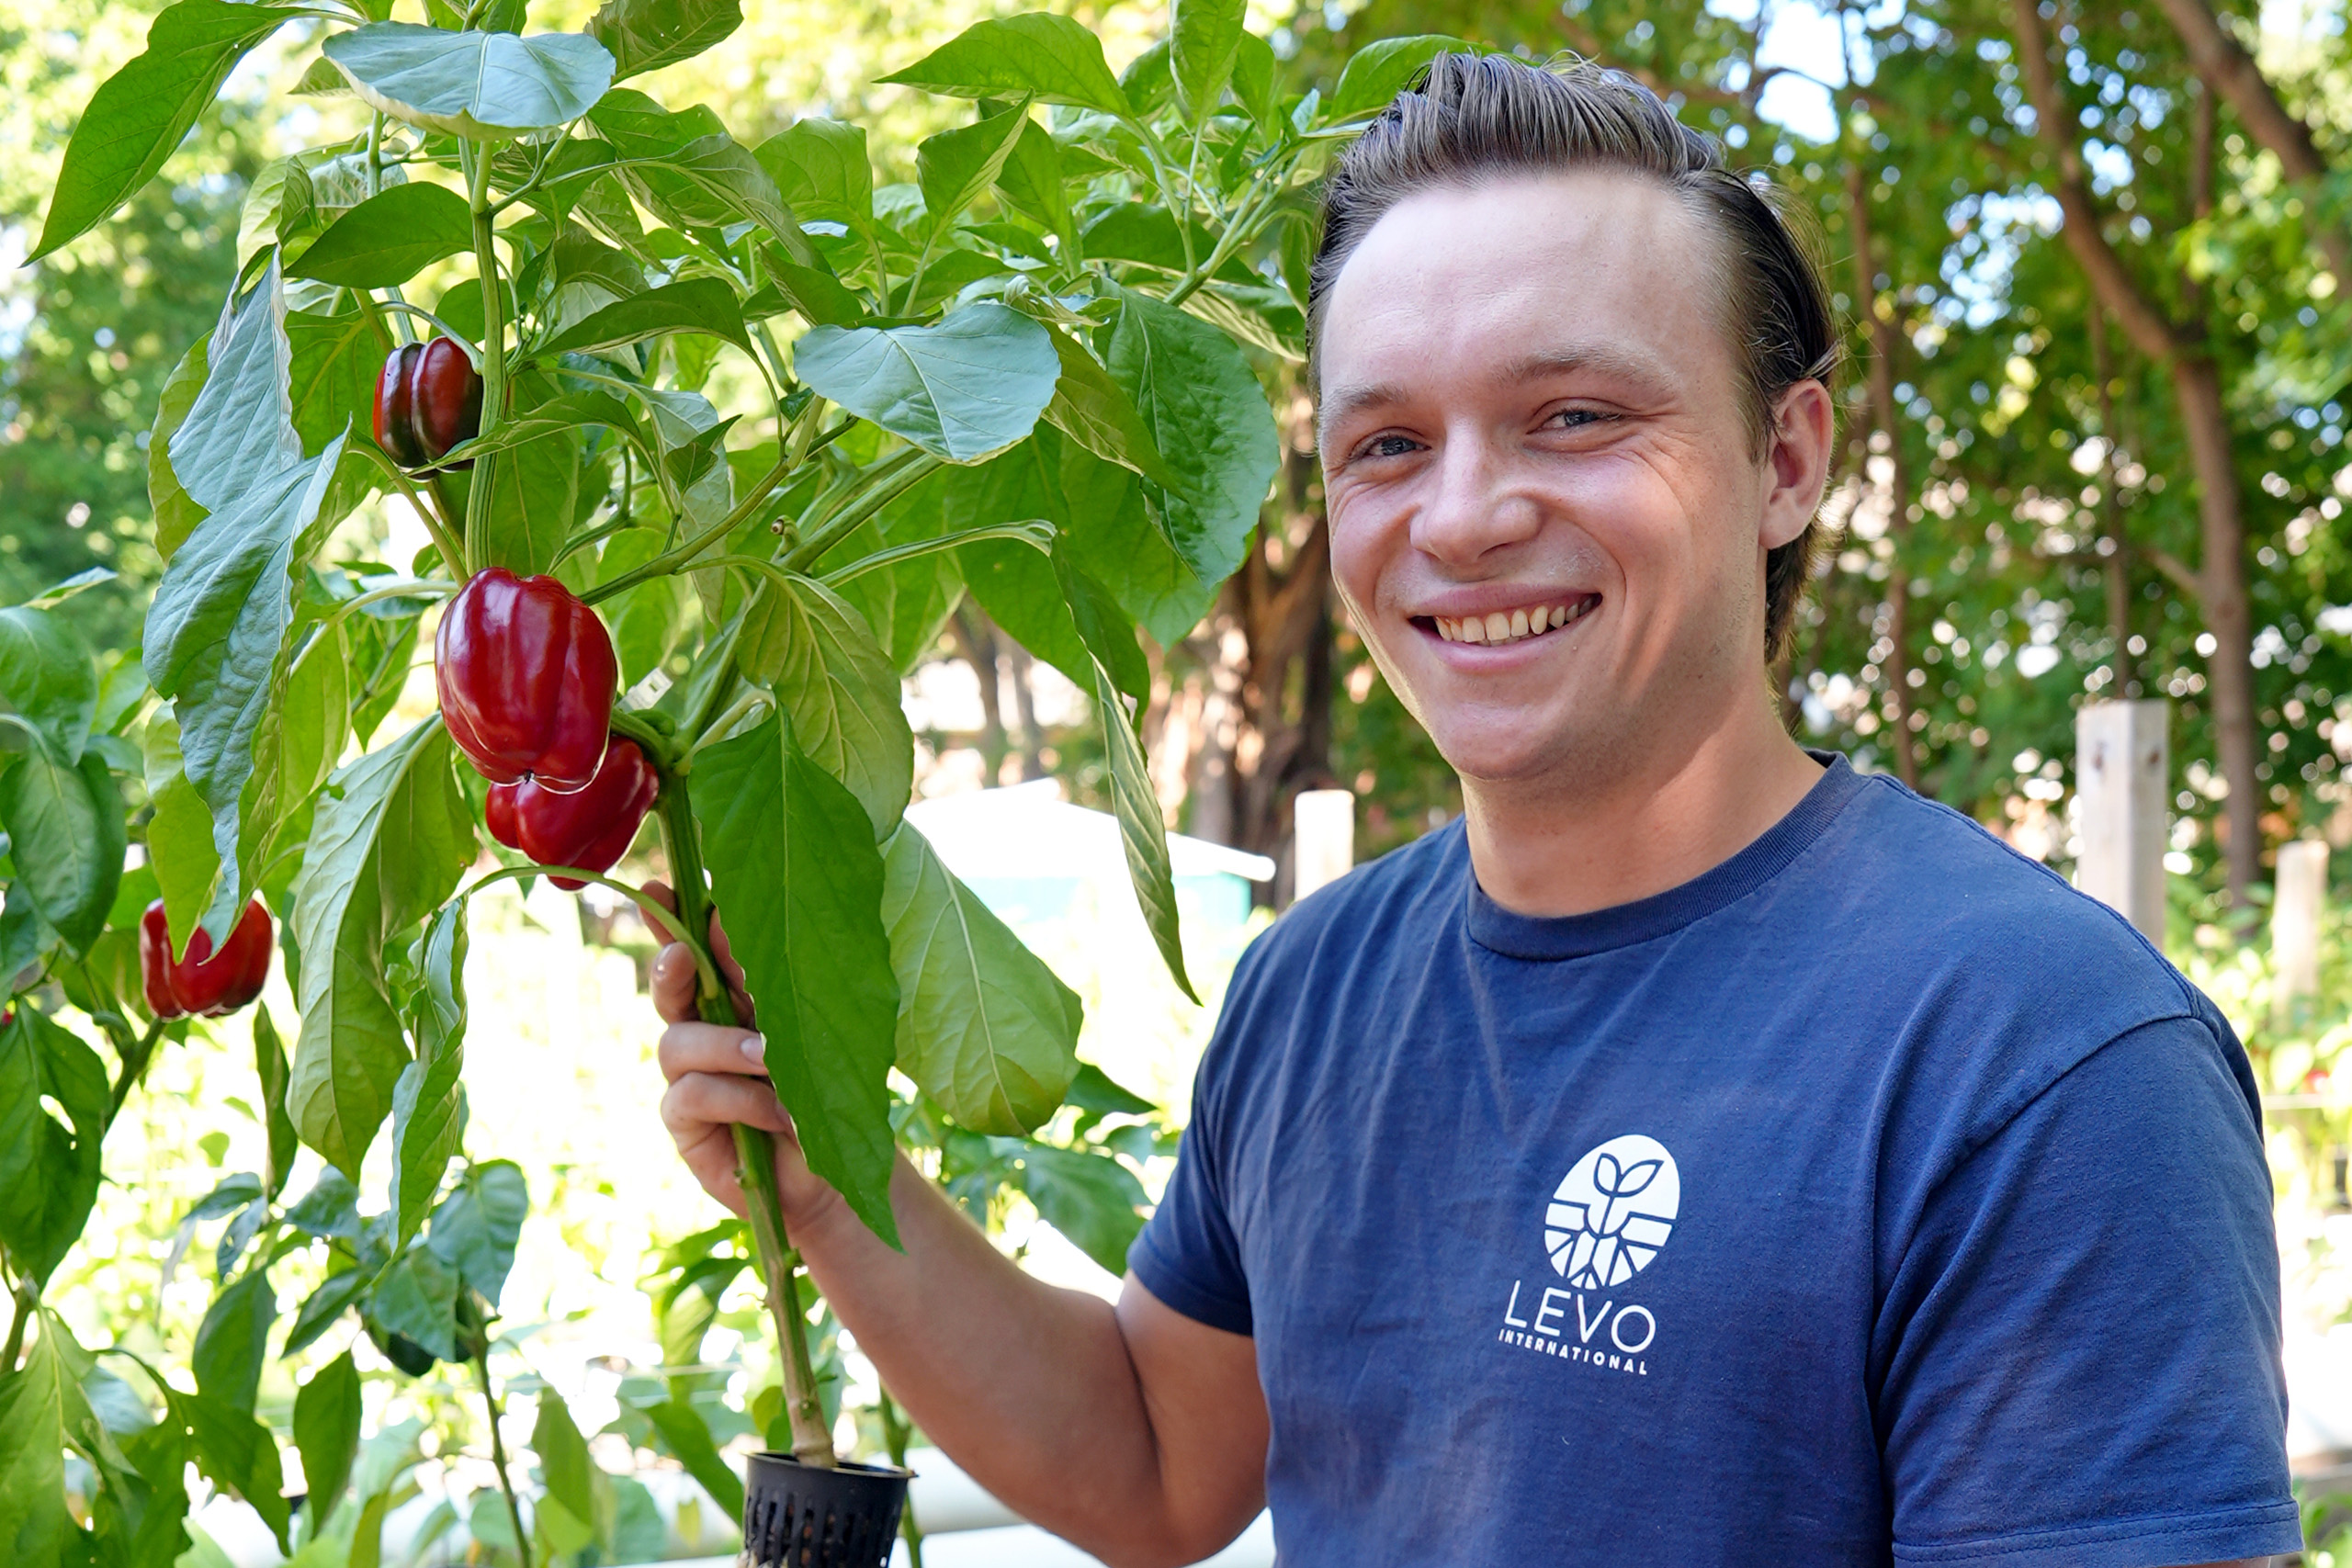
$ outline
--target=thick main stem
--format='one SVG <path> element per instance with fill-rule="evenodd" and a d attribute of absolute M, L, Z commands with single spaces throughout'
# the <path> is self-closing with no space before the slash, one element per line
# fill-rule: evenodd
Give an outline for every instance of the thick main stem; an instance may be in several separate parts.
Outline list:
<path fill-rule="evenodd" d="M 509 1472 L 509 1466 L 500 1429 L 502 1413 L 490 1379 L 487 1359 L 487 1344 L 478 1348 L 471 1362 L 487 1410 L 490 1437 L 494 1466 L 514 1536 L 521 1568 L 531 1568 L 530 1550 L 517 1499 Z"/>
<path fill-rule="evenodd" d="M 28 1283 L 21 1285 L 14 1294 L 13 1314 L 5 1347 L 0 1347 L 0 1376 L 6 1376 L 14 1371 L 21 1353 L 33 1306 L 37 1299 Z"/>
<path fill-rule="evenodd" d="M 791 1252 L 777 1194 L 773 1145 L 764 1133 L 739 1123 L 733 1128 L 738 1170 L 770 1310 L 781 1344 L 786 1407 L 792 1434 L 794 1457 L 805 1464 L 831 1469 L 837 1461 L 818 1394 L 796 1275 L 797 1260 Z M 688 932 L 708 933 L 711 910 L 684 773 L 670 773 L 662 777 L 659 802 L 660 829 L 682 924 Z M 732 1026 L 738 1021 L 722 976 L 714 973 L 700 978 L 696 1006 L 703 1021 Z"/>

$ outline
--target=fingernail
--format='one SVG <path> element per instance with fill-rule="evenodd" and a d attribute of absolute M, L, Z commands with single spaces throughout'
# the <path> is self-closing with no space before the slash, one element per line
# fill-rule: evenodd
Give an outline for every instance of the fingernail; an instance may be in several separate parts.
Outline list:
<path fill-rule="evenodd" d="M 756 1067 L 764 1070 L 765 1066 L 763 1036 L 753 1034 L 743 1038 L 741 1043 L 741 1049 L 747 1061 Z"/>

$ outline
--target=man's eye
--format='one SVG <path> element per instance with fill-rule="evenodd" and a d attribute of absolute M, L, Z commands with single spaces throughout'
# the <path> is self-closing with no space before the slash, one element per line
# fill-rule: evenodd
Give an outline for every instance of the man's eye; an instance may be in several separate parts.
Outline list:
<path fill-rule="evenodd" d="M 1611 416 L 1600 411 L 1586 409 L 1563 409 L 1551 415 L 1548 422 L 1561 428 L 1579 428 L 1606 422 Z"/>
<path fill-rule="evenodd" d="M 1409 438 L 1397 434 L 1374 437 L 1361 449 L 1361 456 L 1367 457 L 1389 457 L 1404 456 L 1415 449 L 1419 445 Z"/>

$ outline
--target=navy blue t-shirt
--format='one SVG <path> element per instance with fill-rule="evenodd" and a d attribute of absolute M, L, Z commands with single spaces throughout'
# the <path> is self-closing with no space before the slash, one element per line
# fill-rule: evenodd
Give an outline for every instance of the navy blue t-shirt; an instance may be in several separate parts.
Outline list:
<path fill-rule="evenodd" d="M 1789 816 L 1728 862 L 1662 896 L 1583 916 L 1543 919 L 1509 913 L 1477 887 L 1458 824 L 1365 867 L 1293 908 L 1242 959 L 1201 1073 L 1176 1176 L 1130 1258 L 1140 1283 L 1180 1314 L 1253 1338 L 1272 1424 L 1266 1484 L 1283 1566 L 1948 1563 L 2137 1568 L 2289 1552 L 2301 1543 L 2285 1461 L 2278 1265 L 2255 1083 L 2226 1021 L 2122 920 L 1956 814 L 1837 761 Z"/>

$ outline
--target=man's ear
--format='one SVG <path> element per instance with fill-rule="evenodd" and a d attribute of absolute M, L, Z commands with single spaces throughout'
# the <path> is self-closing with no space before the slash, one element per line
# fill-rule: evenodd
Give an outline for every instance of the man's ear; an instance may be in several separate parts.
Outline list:
<path fill-rule="evenodd" d="M 1782 394 L 1771 412 L 1771 432 L 1767 457 L 1769 485 L 1759 523 L 1759 545 L 1769 550 L 1794 541 L 1815 516 L 1824 496 L 1834 446 L 1835 412 L 1828 389 L 1816 378 L 1801 381 Z"/>

